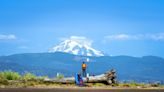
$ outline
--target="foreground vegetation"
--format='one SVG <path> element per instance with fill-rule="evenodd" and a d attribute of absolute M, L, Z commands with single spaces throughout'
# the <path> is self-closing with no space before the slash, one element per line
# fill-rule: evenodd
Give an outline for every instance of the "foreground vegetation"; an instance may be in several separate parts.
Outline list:
<path fill-rule="evenodd" d="M 19 87 L 17 88 L 24 87 L 78 87 L 74 84 L 65 84 L 49 82 L 48 82 L 44 80 L 48 78 L 49 77 L 43 76 L 39 76 L 39 77 L 31 73 L 26 73 L 23 75 L 18 74 L 20 73 L 9 71 L 3 71 L 5 72 L 0 72 L 0 88 L 10 88 L 14 87 L 12 88 Z M 150 88 L 155 87 L 160 88 L 164 88 L 164 86 L 157 83 L 155 84 L 151 84 L 137 83 L 133 81 L 134 82 L 124 83 L 120 83 L 111 85 L 107 85 L 102 83 L 86 83 L 86 87 L 101 87 L 108 88 L 112 87 L 129 88 Z M 59 80 L 65 77 L 61 74 L 60 74 L 57 76 L 57 80 L 58 78 Z"/>

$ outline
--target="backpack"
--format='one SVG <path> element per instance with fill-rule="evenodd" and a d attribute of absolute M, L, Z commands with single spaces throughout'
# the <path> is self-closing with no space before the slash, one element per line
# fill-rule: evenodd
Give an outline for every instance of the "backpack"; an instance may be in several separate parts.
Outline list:
<path fill-rule="evenodd" d="M 82 64 L 82 68 L 85 69 L 86 69 L 87 65 L 86 64 Z"/>

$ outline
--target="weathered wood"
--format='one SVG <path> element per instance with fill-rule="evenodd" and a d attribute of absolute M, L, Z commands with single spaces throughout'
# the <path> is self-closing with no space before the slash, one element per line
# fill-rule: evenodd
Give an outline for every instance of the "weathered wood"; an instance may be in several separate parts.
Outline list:
<path fill-rule="evenodd" d="M 87 78 L 83 78 L 84 83 L 105 83 L 109 84 L 116 83 L 116 74 L 114 70 L 111 70 L 103 74 L 95 76 L 90 76 Z M 48 82 L 61 83 L 65 84 L 66 83 L 75 83 L 75 78 L 73 77 L 67 77 L 69 78 L 57 79 L 58 78 L 52 79 L 47 79 L 44 81 Z"/>

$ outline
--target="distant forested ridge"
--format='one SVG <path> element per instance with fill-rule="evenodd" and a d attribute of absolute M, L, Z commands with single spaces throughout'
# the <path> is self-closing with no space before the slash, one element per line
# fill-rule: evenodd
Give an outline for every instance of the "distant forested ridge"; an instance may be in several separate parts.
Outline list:
<path fill-rule="evenodd" d="M 0 71 L 10 70 L 18 72 L 21 74 L 25 74 L 26 72 L 30 72 L 36 74 L 34 75 L 43 76 L 47 76 L 52 77 L 56 76 L 57 71 L 58 72 L 64 74 L 64 76 L 74 76 L 75 73 L 77 73 L 81 72 L 81 63 L 87 59 L 90 61 L 88 63 L 87 61 L 88 67 L 87 72 L 88 72 L 92 75 L 100 74 L 113 68 L 117 71 L 117 78 L 120 80 L 126 80 L 147 81 L 164 81 L 164 71 L 163 73 L 164 67 L 164 59 L 160 57 L 152 56 L 137 57 L 125 56 L 108 56 L 96 57 L 78 56 L 70 54 L 64 53 L 56 52 L 54 53 L 31 53 L 17 54 L 6 56 L 0 56 Z"/>

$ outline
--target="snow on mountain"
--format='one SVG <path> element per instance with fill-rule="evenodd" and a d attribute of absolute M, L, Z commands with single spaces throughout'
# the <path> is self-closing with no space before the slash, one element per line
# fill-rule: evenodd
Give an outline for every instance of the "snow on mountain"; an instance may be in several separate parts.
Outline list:
<path fill-rule="evenodd" d="M 91 56 L 104 56 L 104 54 L 100 51 L 97 50 L 93 48 L 88 44 L 87 44 L 84 42 L 77 40 L 72 39 L 68 39 L 62 42 L 58 45 L 53 47 L 48 51 L 51 52 L 63 52 L 70 53 L 76 55 Z"/>

